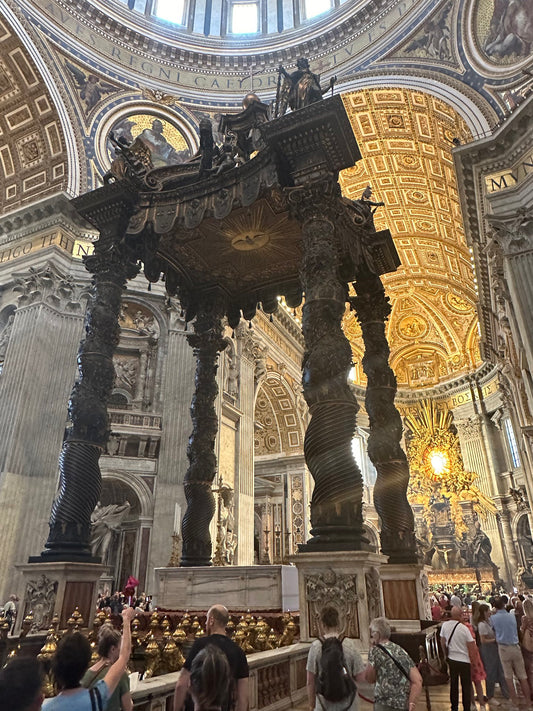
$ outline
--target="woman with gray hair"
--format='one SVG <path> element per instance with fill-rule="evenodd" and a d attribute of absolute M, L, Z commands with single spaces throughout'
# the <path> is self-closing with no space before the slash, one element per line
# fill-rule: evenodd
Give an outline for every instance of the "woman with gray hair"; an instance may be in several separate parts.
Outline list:
<path fill-rule="evenodd" d="M 369 683 L 375 683 L 374 698 L 374 711 L 414 711 L 417 699 L 422 689 L 422 678 L 415 664 L 405 650 L 398 645 L 390 641 L 391 629 L 389 622 L 384 616 L 371 620 L 370 629 L 371 647 L 369 651 L 366 679 Z"/>

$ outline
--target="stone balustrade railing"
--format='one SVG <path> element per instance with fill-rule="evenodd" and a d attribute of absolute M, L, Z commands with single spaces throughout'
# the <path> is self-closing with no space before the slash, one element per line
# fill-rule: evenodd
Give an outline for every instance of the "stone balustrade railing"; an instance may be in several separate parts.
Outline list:
<path fill-rule="evenodd" d="M 249 711 L 284 711 L 301 703 L 306 697 L 306 663 L 310 643 L 297 643 L 289 646 L 264 652 L 253 653 L 247 656 L 250 672 L 250 696 Z M 132 693 L 135 711 L 165 711 L 172 707 L 172 699 L 176 682 L 179 677 L 179 671 L 139 681 Z"/>

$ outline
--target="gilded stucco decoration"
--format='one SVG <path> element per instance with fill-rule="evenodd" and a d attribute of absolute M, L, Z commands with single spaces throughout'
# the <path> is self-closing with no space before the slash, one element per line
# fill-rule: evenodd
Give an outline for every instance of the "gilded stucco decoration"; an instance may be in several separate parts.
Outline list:
<path fill-rule="evenodd" d="M 419 405 L 416 412 L 405 417 L 407 446 L 407 452 L 410 468 L 410 477 L 408 497 L 411 504 L 423 507 L 425 518 L 431 518 L 433 504 L 444 499 L 449 501 L 451 516 L 459 536 L 465 529 L 460 502 L 471 501 L 475 510 L 483 515 L 496 512 L 491 500 L 486 497 L 476 485 L 477 474 L 465 470 L 461 454 L 459 439 L 453 424 L 453 413 L 446 408 L 439 408 L 432 400 L 422 400 Z"/>
<path fill-rule="evenodd" d="M 451 107 L 435 97 L 419 92 L 394 88 L 385 90 L 370 89 L 344 94 L 343 99 L 364 159 L 354 167 L 343 171 L 340 178 L 343 194 L 352 199 L 358 199 L 368 184 L 372 186 L 374 198 L 386 204 L 375 213 L 376 229 L 390 228 L 403 265 L 396 272 L 385 275 L 383 281 L 392 306 L 392 312 L 386 326 L 391 350 L 390 363 L 397 376 L 399 386 L 414 388 L 428 387 L 476 368 L 481 362 L 478 349 L 477 294 L 470 253 L 466 244 L 452 155 L 454 143 L 467 141 L 471 137 L 466 124 Z M 355 383 L 365 385 L 361 364 L 363 347 L 360 329 L 353 314 L 346 313 L 344 326 L 352 344 Z"/>
<path fill-rule="evenodd" d="M 67 160 L 64 136 L 58 113 L 48 90 L 32 58 L 6 20 L 1 18 L 0 23 L 0 211 L 7 212 L 25 203 L 32 202 L 47 195 L 65 190 L 67 185 Z"/>
<path fill-rule="evenodd" d="M 301 454 L 303 450 L 303 432 L 301 418 L 297 409 L 294 394 L 285 381 L 278 373 L 269 370 L 266 378 L 261 383 L 256 400 L 254 417 L 255 425 L 254 445 L 256 456 L 278 453 L 293 454 Z"/>

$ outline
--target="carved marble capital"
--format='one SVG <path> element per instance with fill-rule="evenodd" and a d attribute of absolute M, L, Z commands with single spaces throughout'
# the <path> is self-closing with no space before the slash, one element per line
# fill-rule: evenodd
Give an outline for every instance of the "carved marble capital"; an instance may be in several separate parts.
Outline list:
<path fill-rule="evenodd" d="M 32 304 L 45 303 L 60 311 L 71 313 L 81 313 L 83 304 L 89 293 L 89 287 L 85 284 L 77 284 L 71 276 L 63 273 L 50 263 L 39 268 L 30 267 L 27 271 L 14 274 L 15 285 L 12 290 L 20 293 L 18 300 L 19 307 L 28 306 Z"/>
<path fill-rule="evenodd" d="M 498 236 L 498 241 L 505 256 L 512 256 L 526 252 L 533 252 L 533 206 L 531 207 L 523 207 L 518 210 L 516 215 L 503 218 L 493 216 L 489 217 L 489 222 Z"/>

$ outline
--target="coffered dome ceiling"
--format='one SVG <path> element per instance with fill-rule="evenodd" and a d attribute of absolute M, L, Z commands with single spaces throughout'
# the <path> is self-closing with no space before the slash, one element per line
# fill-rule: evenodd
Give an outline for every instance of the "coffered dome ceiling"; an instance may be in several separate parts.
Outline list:
<path fill-rule="evenodd" d="M 363 156 L 356 166 L 341 173 L 341 185 L 345 195 L 353 199 L 359 198 L 368 183 L 373 187 L 373 200 L 385 202 L 385 207 L 378 208 L 375 217 L 376 229 L 390 228 L 403 265 L 396 272 L 385 276 L 384 283 L 393 309 L 386 328 L 391 350 L 390 363 L 397 376 L 399 387 L 428 387 L 474 369 L 481 363 L 478 346 L 477 293 L 470 253 L 465 240 L 452 152 L 454 138 L 464 142 L 471 138 L 466 124 L 449 106 L 436 98 L 419 92 L 397 89 L 370 89 L 346 94 L 343 99 Z M 345 329 L 351 341 L 354 357 L 356 383 L 364 385 L 365 379 L 361 365 L 363 346 L 360 328 L 353 314 L 346 314 Z"/>

